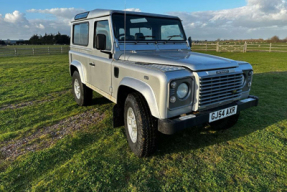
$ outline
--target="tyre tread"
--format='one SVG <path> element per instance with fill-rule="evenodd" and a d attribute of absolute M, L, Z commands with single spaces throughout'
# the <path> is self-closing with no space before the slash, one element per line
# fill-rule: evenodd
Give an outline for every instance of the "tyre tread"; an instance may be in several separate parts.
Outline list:
<path fill-rule="evenodd" d="M 145 100 L 143 96 L 139 93 L 136 92 L 129 95 L 128 94 L 128 99 L 130 99 L 135 100 L 134 104 L 136 105 L 137 111 L 134 112 L 138 114 L 136 116 L 140 117 L 139 120 L 138 125 L 142 130 L 140 133 L 142 137 L 142 140 L 137 142 L 140 142 L 137 149 L 132 149 L 135 154 L 140 157 L 146 157 L 150 155 L 156 150 L 157 142 L 157 137 L 156 120 L 151 114 L 148 105 Z"/>
<path fill-rule="evenodd" d="M 73 74 L 73 78 L 72 85 L 74 90 L 74 80 L 77 79 L 78 79 L 79 82 L 81 87 L 81 92 L 82 94 L 80 99 L 76 98 L 74 91 L 73 91 L 75 99 L 78 104 L 78 105 L 82 106 L 86 106 L 90 105 L 92 101 L 93 93 L 92 89 L 91 89 L 84 84 L 82 82 L 79 74 L 78 71 L 75 71 Z"/>

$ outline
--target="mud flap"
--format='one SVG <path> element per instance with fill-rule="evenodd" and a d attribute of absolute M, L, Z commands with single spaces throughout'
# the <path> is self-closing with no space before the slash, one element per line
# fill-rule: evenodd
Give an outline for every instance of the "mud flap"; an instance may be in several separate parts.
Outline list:
<path fill-rule="evenodd" d="M 115 106 L 114 104 L 113 111 L 113 127 L 115 128 L 119 127 L 124 126 L 124 117 L 123 110 L 117 103 Z"/>

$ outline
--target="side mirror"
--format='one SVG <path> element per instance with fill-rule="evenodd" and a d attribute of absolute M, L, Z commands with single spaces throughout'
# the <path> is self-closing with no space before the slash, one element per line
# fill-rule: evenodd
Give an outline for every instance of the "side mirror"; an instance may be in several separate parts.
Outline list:
<path fill-rule="evenodd" d="M 191 48 L 192 46 L 192 40 L 190 36 L 188 39 L 188 41 Z"/>
<path fill-rule="evenodd" d="M 106 48 L 106 35 L 102 34 L 97 34 L 96 37 L 96 49 L 101 50 L 105 50 Z"/>

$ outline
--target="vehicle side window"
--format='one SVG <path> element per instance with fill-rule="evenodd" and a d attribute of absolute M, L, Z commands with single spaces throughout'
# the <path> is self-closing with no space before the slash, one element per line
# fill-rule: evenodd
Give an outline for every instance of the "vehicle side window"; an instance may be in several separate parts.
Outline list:
<path fill-rule="evenodd" d="M 73 44 L 85 46 L 87 46 L 89 41 L 89 23 L 82 23 L 78 24 L 75 24 L 73 27 Z"/>
<path fill-rule="evenodd" d="M 174 25 L 162 25 L 161 28 L 161 39 L 164 40 L 168 40 L 170 39 L 172 35 L 179 35 L 177 36 L 172 38 L 172 40 L 184 40 L 184 36 L 183 36 L 181 31 L 180 30 L 180 26 L 176 24 Z"/>
<path fill-rule="evenodd" d="M 95 26 L 94 39 L 94 48 L 96 44 L 96 38 L 95 38 L 97 34 L 102 34 L 106 35 L 106 50 L 111 50 L 111 39 L 110 32 L 109 23 L 106 19 L 105 21 L 99 21 L 95 22 Z"/>

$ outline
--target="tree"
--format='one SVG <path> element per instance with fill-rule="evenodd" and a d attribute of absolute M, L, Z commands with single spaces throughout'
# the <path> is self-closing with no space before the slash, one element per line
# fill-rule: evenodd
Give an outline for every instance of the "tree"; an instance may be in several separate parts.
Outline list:
<path fill-rule="evenodd" d="M 6 44 L 4 41 L 0 40 L 0 46 L 5 46 Z"/>
<path fill-rule="evenodd" d="M 270 40 L 271 43 L 279 43 L 280 41 L 279 37 L 277 36 L 273 36 Z"/>
<path fill-rule="evenodd" d="M 59 31 L 58 34 L 55 35 L 51 34 L 47 34 L 46 32 L 44 36 L 38 35 L 37 34 L 32 36 L 29 41 L 30 44 L 50 44 L 48 45 L 57 44 L 69 44 L 70 42 L 70 37 L 66 35 L 62 35 Z"/>
<path fill-rule="evenodd" d="M 29 40 L 30 44 L 34 44 L 35 45 L 40 44 L 40 39 L 38 35 L 36 34 L 32 36 Z"/>
<path fill-rule="evenodd" d="M 30 44 L 30 41 L 28 40 L 20 40 L 15 42 L 17 43 L 15 44 L 20 45 L 26 45 Z"/>

